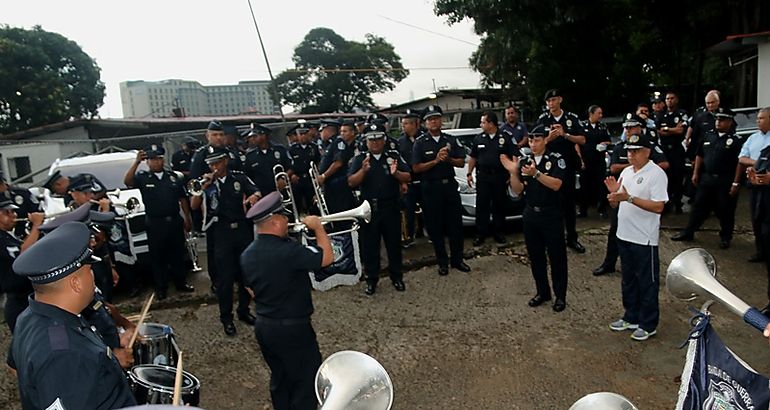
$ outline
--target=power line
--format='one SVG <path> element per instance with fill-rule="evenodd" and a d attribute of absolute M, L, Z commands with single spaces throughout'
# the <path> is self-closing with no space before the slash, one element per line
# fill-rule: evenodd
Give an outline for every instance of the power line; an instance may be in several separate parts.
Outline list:
<path fill-rule="evenodd" d="M 458 38 L 454 37 L 441 33 L 437 32 L 418 26 L 408 23 L 391 18 L 380 14 L 378 16 L 385 19 L 395 23 L 400 24 L 422 31 L 439 36 L 445 38 L 453 40 L 466 44 L 477 47 L 480 45 Z"/>
<path fill-rule="evenodd" d="M 286 72 L 299 73 L 317 72 L 332 73 L 368 72 L 387 71 L 400 71 L 439 70 L 454 70 L 463 69 L 470 70 L 471 68 L 467 66 L 456 66 L 454 67 L 424 67 L 402 68 L 387 67 L 379 68 L 329 68 L 307 69 L 286 69 Z"/>

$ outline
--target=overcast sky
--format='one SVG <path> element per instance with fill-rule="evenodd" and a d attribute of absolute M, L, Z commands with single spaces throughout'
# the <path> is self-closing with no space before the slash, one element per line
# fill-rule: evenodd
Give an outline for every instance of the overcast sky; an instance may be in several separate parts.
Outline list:
<path fill-rule="evenodd" d="M 78 0 L 23 0 L 3 9 L 0 24 L 27 28 L 40 24 L 45 30 L 59 33 L 76 42 L 95 60 L 102 70 L 101 79 L 106 85 L 105 105 L 99 111 L 103 118 L 122 116 L 118 83 L 128 80 L 160 80 L 174 78 L 196 80 L 205 85 L 234 84 L 241 80 L 261 80 L 269 78 L 246 0 L 191 1 L 173 0 L 136 0 L 129 2 Z M 251 0 L 274 75 L 291 66 L 293 50 L 311 28 L 322 26 L 330 28 L 348 40 L 363 41 L 367 32 L 383 37 L 394 46 L 405 67 L 412 69 L 410 75 L 391 92 L 375 96 L 375 102 L 382 106 L 427 96 L 435 87 L 470 88 L 479 86 L 479 75 L 468 68 L 468 59 L 480 41 L 467 21 L 451 26 L 433 13 L 433 2 L 428 0 L 348 1 L 337 0 L 309 1 L 288 0 L 278 1 Z"/>

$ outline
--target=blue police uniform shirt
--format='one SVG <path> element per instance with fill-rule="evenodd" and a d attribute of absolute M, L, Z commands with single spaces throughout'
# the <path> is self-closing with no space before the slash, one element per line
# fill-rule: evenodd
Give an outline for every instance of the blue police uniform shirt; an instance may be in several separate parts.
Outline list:
<path fill-rule="evenodd" d="M 397 151 L 387 151 L 377 155 L 370 153 L 362 153 L 356 156 L 352 161 L 348 173 L 348 177 L 359 171 L 362 167 L 364 159 L 369 155 L 370 167 L 369 171 L 365 174 L 364 179 L 360 186 L 361 194 L 363 199 L 394 200 L 398 199 L 400 192 L 400 184 L 390 172 L 390 166 L 394 161 L 397 165 L 397 170 L 403 172 L 410 172 L 409 167 Z"/>
<path fill-rule="evenodd" d="M 23 293 L 29 294 L 33 291 L 30 280 L 15 274 L 12 269 L 12 264 L 19 255 L 22 241 L 11 233 L 6 231 L 0 231 L 0 288 L 3 292 L 20 294 Z"/>
<path fill-rule="evenodd" d="M 144 170 L 136 173 L 134 180 L 134 186 L 141 192 L 147 215 L 153 217 L 168 217 L 178 215 L 180 210 L 179 200 L 186 197 L 184 179 L 179 177 L 175 172 L 167 170 L 159 172 L 159 176 L 153 172 Z"/>
<path fill-rule="evenodd" d="M 758 159 L 763 148 L 770 145 L 770 131 L 763 133 L 758 130 L 750 136 L 744 143 L 740 152 L 739 157 L 747 157 L 755 161 Z"/>
<path fill-rule="evenodd" d="M 246 152 L 245 173 L 257 187 L 262 195 L 269 193 L 276 190 L 275 175 L 273 168 L 279 164 L 283 167 L 284 171 L 288 171 L 292 164 L 292 159 L 284 145 L 270 143 L 266 149 L 255 147 Z"/>
<path fill-rule="evenodd" d="M 536 124 L 545 126 L 548 133 L 550 129 L 554 124 L 560 124 L 565 134 L 576 135 L 582 135 L 582 125 L 578 117 L 573 113 L 562 110 L 562 114 L 558 119 L 549 112 L 542 113 Z M 570 141 L 565 137 L 558 137 L 547 144 L 547 150 L 561 154 L 565 160 L 568 168 L 573 171 L 579 167 L 579 158 L 575 148 L 575 143 Z"/>
<path fill-rule="evenodd" d="M 536 180 L 531 176 L 524 175 L 522 170 L 524 163 L 520 161 L 520 180 L 524 185 L 524 197 L 528 207 L 549 207 L 558 208 L 560 203 L 560 193 L 547 187 L 540 182 Z M 567 169 L 566 161 L 561 154 L 546 150 L 541 157 L 538 164 L 536 157 L 532 154 L 522 157 L 529 161 L 536 164 L 536 169 L 545 175 L 562 180 L 563 180 Z"/>
<path fill-rule="evenodd" d="M 228 223 L 245 221 L 246 219 L 243 202 L 244 200 L 244 194 L 247 197 L 259 191 L 250 179 L 243 173 L 239 171 L 232 171 L 228 170 L 226 176 L 222 179 L 218 178 L 203 192 L 206 196 L 207 206 L 207 213 L 209 217 L 216 217 L 218 223 Z"/>
<path fill-rule="evenodd" d="M 323 254 L 321 249 L 312 245 L 304 246 L 293 239 L 267 234 L 259 234 L 241 255 L 240 261 L 244 279 L 244 285 L 253 290 L 257 315 L 275 319 L 309 318 L 313 311 L 309 271 L 319 270 L 322 266 Z"/>
<path fill-rule="evenodd" d="M 449 158 L 459 159 L 460 158 L 465 159 L 466 154 L 464 150 L 457 140 L 452 136 L 443 132 L 436 138 L 428 133 L 424 134 L 417 139 L 413 147 L 412 158 L 412 165 L 424 163 L 432 161 L 437 157 L 439 150 L 445 147 L 449 146 Z M 454 180 L 455 174 L 453 165 L 448 161 L 437 164 L 428 170 L 420 174 L 421 181 L 433 181 L 445 179 L 449 179 Z"/>
<path fill-rule="evenodd" d="M 319 166 L 319 170 L 322 174 L 330 167 L 333 162 L 338 161 L 342 162 L 342 167 L 335 172 L 332 176 L 329 176 L 328 180 L 324 181 L 325 185 L 334 185 L 342 183 L 346 184 L 349 162 L 354 156 L 355 145 L 353 141 L 349 144 L 339 135 L 329 146 L 324 155 Z"/>
<path fill-rule="evenodd" d="M 521 122 L 517 122 L 516 124 L 511 124 L 507 122 L 501 126 L 499 130 L 508 138 L 515 144 L 521 143 L 519 142 L 528 135 L 528 130 L 525 124 Z"/>
<path fill-rule="evenodd" d="M 173 171 L 184 172 L 189 172 L 191 167 L 192 159 L 194 151 L 186 152 L 183 150 L 179 150 L 172 155 L 171 163 Z"/>
<path fill-rule="evenodd" d="M 598 151 L 596 146 L 604 142 L 611 142 L 611 136 L 605 124 L 601 122 L 593 124 L 587 121 L 584 123 L 584 129 L 583 134 L 586 139 L 586 143 L 579 146 L 584 163 L 596 162 L 604 160 L 606 151 Z"/>
<path fill-rule="evenodd" d="M 666 111 L 660 116 L 656 122 L 657 128 L 661 129 L 664 127 L 673 128 L 682 123 L 684 126 L 683 131 L 681 135 L 671 135 L 667 136 L 659 135 L 661 145 L 666 149 L 676 148 L 681 147 L 681 142 L 683 141 L 686 134 L 689 121 L 687 113 L 682 109 L 677 109 L 671 112 Z"/>
<path fill-rule="evenodd" d="M 17 370 L 22 407 L 26 410 L 51 408 L 112 410 L 136 404 L 125 375 L 112 352 L 92 328 L 81 318 L 55 306 L 29 299 L 29 307 L 19 317 L 12 342 L 8 365 Z"/>
<path fill-rule="evenodd" d="M 304 145 L 298 143 L 290 146 L 289 151 L 292 161 L 290 168 L 294 174 L 301 178 L 308 177 L 311 163 L 315 163 L 317 167 L 321 158 L 321 153 L 318 145 L 311 143 Z"/>
<path fill-rule="evenodd" d="M 419 129 L 414 138 L 410 137 L 404 133 L 402 133 L 398 140 L 398 149 L 402 159 L 406 162 L 409 167 L 412 174 L 412 181 L 410 182 L 415 182 L 419 180 L 419 174 L 412 173 L 412 159 L 413 147 L 418 138 L 423 134 Z"/>
<path fill-rule="evenodd" d="M 477 174 L 491 174 L 508 175 L 500 160 L 500 155 L 503 154 L 509 156 L 518 156 L 519 152 L 518 148 L 510 138 L 505 137 L 499 129 L 495 134 L 481 133 L 474 138 L 471 149 L 470 156 L 476 160 L 476 170 Z"/>
<path fill-rule="evenodd" d="M 698 146 L 697 155 L 703 158 L 703 166 L 702 173 L 727 178 L 732 182 L 738 161 L 738 153 L 740 152 L 743 141 L 740 136 L 733 134 L 711 131 L 705 133 L 702 140 Z"/>

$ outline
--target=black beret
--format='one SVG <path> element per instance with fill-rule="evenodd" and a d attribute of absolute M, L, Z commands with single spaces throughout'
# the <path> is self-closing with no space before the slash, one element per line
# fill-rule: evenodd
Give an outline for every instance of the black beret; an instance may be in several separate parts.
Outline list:
<path fill-rule="evenodd" d="M 380 123 L 371 123 L 366 126 L 364 130 L 364 135 L 367 140 L 371 140 L 380 139 L 384 138 L 386 132 L 384 124 Z"/>
<path fill-rule="evenodd" d="M 560 91 L 561 90 L 556 89 L 550 89 L 545 93 L 544 100 L 548 100 L 550 98 L 563 96 L 562 95 Z"/>
<path fill-rule="evenodd" d="M 732 119 L 735 117 L 735 113 L 731 110 L 727 108 L 719 107 L 716 112 L 715 115 L 716 118 L 727 118 Z"/>
<path fill-rule="evenodd" d="M 405 112 L 404 118 L 422 118 L 423 114 L 422 110 L 411 109 L 407 109 Z"/>
<path fill-rule="evenodd" d="M 642 127 L 646 127 L 646 121 L 637 115 L 633 113 L 627 113 L 624 120 L 622 124 L 623 128 L 638 126 Z"/>
<path fill-rule="evenodd" d="M 213 131 L 224 131 L 223 126 L 221 122 L 217 120 L 212 120 L 208 125 L 207 129 Z"/>
<path fill-rule="evenodd" d="M 424 109 L 423 112 L 423 119 L 426 119 L 435 116 L 439 116 L 443 115 L 443 112 L 440 106 L 436 105 L 430 105 Z"/>
<path fill-rule="evenodd" d="M 0 209 L 18 209 L 18 206 L 15 205 L 14 199 L 10 191 L 7 190 L 1 193 L 0 194 Z"/>
<path fill-rule="evenodd" d="M 208 145 L 205 160 L 206 163 L 211 163 L 219 161 L 221 159 L 226 158 L 229 154 L 228 150 L 222 147 L 220 148 L 209 146 Z"/>
<path fill-rule="evenodd" d="M 60 171 L 56 170 L 49 176 L 43 184 L 42 187 L 51 190 L 54 183 L 59 179 L 63 177 Z"/>
<path fill-rule="evenodd" d="M 91 205 L 90 203 L 86 203 L 71 212 L 58 216 L 52 220 L 46 222 L 39 227 L 39 230 L 43 232 L 49 232 L 68 222 L 81 222 L 85 223 L 89 217 Z"/>
<path fill-rule="evenodd" d="M 144 151 L 147 156 L 148 159 L 151 159 L 159 157 L 163 157 L 165 154 L 165 150 L 162 145 L 152 144 L 152 145 L 145 147 Z"/>
<path fill-rule="evenodd" d="M 266 219 L 270 216 L 277 213 L 287 213 L 283 205 L 283 197 L 279 192 L 273 191 L 262 198 L 249 209 L 246 215 L 247 219 L 253 219 L 255 223 Z"/>
<path fill-rule="evenodd" d="M 104 187 L 100 185 L 93 175 L 85 173 L 81 174 L 77 174 L 71 177 L 70 176 L 70 181 L 68 191 L 87 192 L 93 192 L 95 193 L 104 190 Z"/>
<path fill-rule="evenodd" d="M 69 222 L 64 224 L 32 245 L 16 259 L 12 266 L 13 270 L 17 275 L 26 277 L 34 283 L 43 284 L 49 283 L 59 280 L 80 269 L 83 265 L 99 261 L 101 259 L 94 257 L 89 245 L 91 233 L 85 224 L 78 222 Z"/>
<path fill-rule="evenodd" d="M 546 133 L 544 125 L 540 124 L 538 124 L 528 131 L 528 136 L 531 137 L 543 137 L 547 134 Z"/>

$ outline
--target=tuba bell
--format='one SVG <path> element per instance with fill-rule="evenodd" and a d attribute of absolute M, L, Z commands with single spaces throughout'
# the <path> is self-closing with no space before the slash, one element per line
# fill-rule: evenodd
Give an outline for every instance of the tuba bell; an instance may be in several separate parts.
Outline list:
<path fill-rule="evenodd" d="M 638 410 L 636 406 L 629 400 L 623 396 L 612 392 L 595 392 L 582 397 L 571 406 L 568 410 Z"/>
<path fill-rule="evenodd" d="M 324 361 L 319 368 L 315 378 L 316 394 L 322 410 L 389 410 L 392 406 L 394 394 L 393 384 L 387 372 L 382 365 L 369 355 L 355 351 L 341 351 L 333 354 Z"/>

